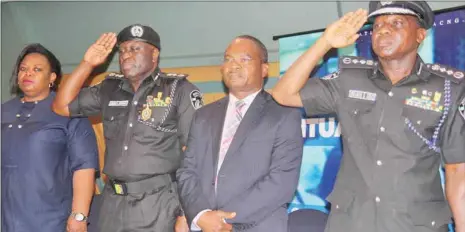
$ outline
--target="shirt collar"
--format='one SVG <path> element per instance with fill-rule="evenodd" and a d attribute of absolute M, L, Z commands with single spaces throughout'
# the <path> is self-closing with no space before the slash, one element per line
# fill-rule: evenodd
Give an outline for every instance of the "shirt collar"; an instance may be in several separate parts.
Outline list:
<path fill-rule="evenodd" d="M 405 80 L 414 81 L 420 79 L 424 81 L 426 81 L 430 78 L 431 74 L 428 69 L 427 69 L 425 64 L 419 55 L 417 55 L 417 56 L 414 67 L 409 75 L 404 78 L 403 78 L 402 82 Z M 369 77 L 372 79 L 378 78 L 382 78 L 387 79 L 387 77 L 384 72 L 380 62 L 376 62 L 375 67 L 373 70 L 373 74 Z"/>
<path fill-rule="evenodd" d="M 260 90 L 254 93 L 253 93 L 242 99 L 246 105 L 250 105 L 258 94 L 259 93 L 263 90 L 261 88 Z M 239 99 L 233 95 L 234 94 L 229 93 L 229 104 L 235 106 L 235 103 L 240 100 L 241 99 Z"/>
<path fill-rule="evenodd" d="M 160 86 L 161 82 L 159 76 L 160 78 L 161 73 L 160 69 L 157 67 L 152 74 L 144 79 L 141 84 L 139 88 L 143 86 L 148 85 L 152 83 L 155 83 L 155 85 Z M 128 79 L 124 77 L 123 77 L 124 79 L 120 85 L 121 89 L 122 89 L 128 92 L 134 92 L 130 83 Z"/>

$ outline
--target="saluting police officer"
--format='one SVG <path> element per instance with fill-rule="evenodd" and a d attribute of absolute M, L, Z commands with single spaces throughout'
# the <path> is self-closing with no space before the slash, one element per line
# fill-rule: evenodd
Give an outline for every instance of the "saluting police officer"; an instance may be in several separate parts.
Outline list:
<path fill-rule="evenodd" d="M 272 91 L 274 98 L 283 105 L 303 107 L 308 115 L 336 113 L 341 123 L 344 147 L 344 153 L 334 190 L 329 197 L 332 206 L 326 232 L 405 232 L 448 231 L 447 225 L 451 220 L 451 210 L 456 222 L 456 231 L 465 232 L 465 168 L 464 89 L 464 72 L 443 65 L 435 64 L 425 64 L 417 54 L 418 47 L 425 37 L 427 29 L 432 28 L 434 15 L 427 3 L 423 1 L 391 1 L 387 2 L 369 2 L 370 14 L 361 9 L 347 14 L 327 28 L 321 38 L 292 65 Z M 373 23 L 372 48 L 378 58 L 372 61 L 361 57 L 341 57 L 339 64 L 339 71 L 320 79 L 308 77 L 321 58 L 332 48 L 342 48 L 354 43 L 358 37 L 357 33 L 367 19 Z M 442 160 L 445 164 L 446 174 L 446 193 L 448 205 L 442 190 L 439 169 Z"/>
<path fill-rule="evenodd" d="M 173 175 L 180 165 L 182 149 L 186 142 L 193 114 L 203 103 L 201 94 L 197 88 L 187 80 L 185 75 L 162 73 L 158 66 L 161 47 L 159 35 L 150 27 L 137 24 L 123 29 L 117 36 L 113 33 L 105 33 L 87 50 L 81 63 L 61 85 L 53 105 L 54 111 L 59 114 L 72 117 L 102 114 L 106 147 L 104 173 L 110 178 L 103 192 L 103 204 L 100 211 L 99 226 L 101 232 L 137 231 L 152 232 L 173 231 L 176 218 L 182 214 Z M 105 61 L 117 42 L 121 75 L 113 72 L 99 84 L 91 87 L 81 88 L 93 69 Z"/>

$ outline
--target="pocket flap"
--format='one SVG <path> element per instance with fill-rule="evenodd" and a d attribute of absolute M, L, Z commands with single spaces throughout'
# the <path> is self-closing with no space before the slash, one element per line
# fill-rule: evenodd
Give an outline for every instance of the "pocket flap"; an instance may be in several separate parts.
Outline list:
<path fill-rule="evenodd" d="M 333 191 L 327 198 L 328 201 L 331 202 L 331 211 L 334 212 L 347 212 L 347 211 L 351 206 L 355 198 L 354 194 L 350 192 L 346 191 L 341 191 L 335 192 Z"/>
<path fill-rule="evenodd" d="M 349 103 L 342 106 L 347 109 L 347 111 L 354 115 L 363 114 L 364 114 L 368 113 L 372 111 L 374 107 L 376 102 L 372 101 L 360 100 L 349 99 L 351 100 L 346 101 Z"/>
<path fill-rule="evenodd" d="M 103 121 L 114 121 L 118 119 L 120 119 L 124 117 L 125 117 L 128 112 L 126 111 L 122 111 L 118 112 L 112 112 L 104 113 L 103 116 Z"/>
<path fill-rule="evenodd" d="M 408 207 L 408 211 L 414 225 L 422 225 L 431 227 L 438 228 L 442 226 L 451 222 L 452 216 L 450 209 L 446 201 L 435 201 L 433 202 L 412 203 Z"/>

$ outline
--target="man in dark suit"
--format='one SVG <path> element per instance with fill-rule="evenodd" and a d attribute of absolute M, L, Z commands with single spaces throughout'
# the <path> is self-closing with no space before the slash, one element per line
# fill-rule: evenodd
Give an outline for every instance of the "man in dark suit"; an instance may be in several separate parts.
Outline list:
<path fill-rule="evenodd" d="M 267 52 L 266 48 L 257 38 L 246 35 L 235 38 L 225 52 L 223 64 L 221 70 L 224 82 L 229 91 L 229 96 L 208 105 L 196 112 L 193 120 L 183 163 L 177 174 L 182 205 L 189 224 L 193 231 L 201 230 L 205 232 L 214 231 L 235 231 L 260 232 L 264 231 L 287 232 L 287 203 L 291 201 L 296 190 L 302 157 L 303 143 L 301 128 L 301 115 L 299 110 L 278 105 L 267 92 L 263 90 L 264 78 L 268 75 Z"/>

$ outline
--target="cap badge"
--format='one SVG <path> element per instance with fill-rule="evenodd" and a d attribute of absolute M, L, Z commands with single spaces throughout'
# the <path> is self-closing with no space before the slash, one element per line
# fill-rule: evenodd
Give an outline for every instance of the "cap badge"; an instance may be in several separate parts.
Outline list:
<path fill-rule="evenodd" d="M 137 37 L 142 37 L 143 33 L 143 28 L 141 26 L 135 25 L 137 26 L 133 26 L 131 29 L 131 32 L 132 36 Z"/>

